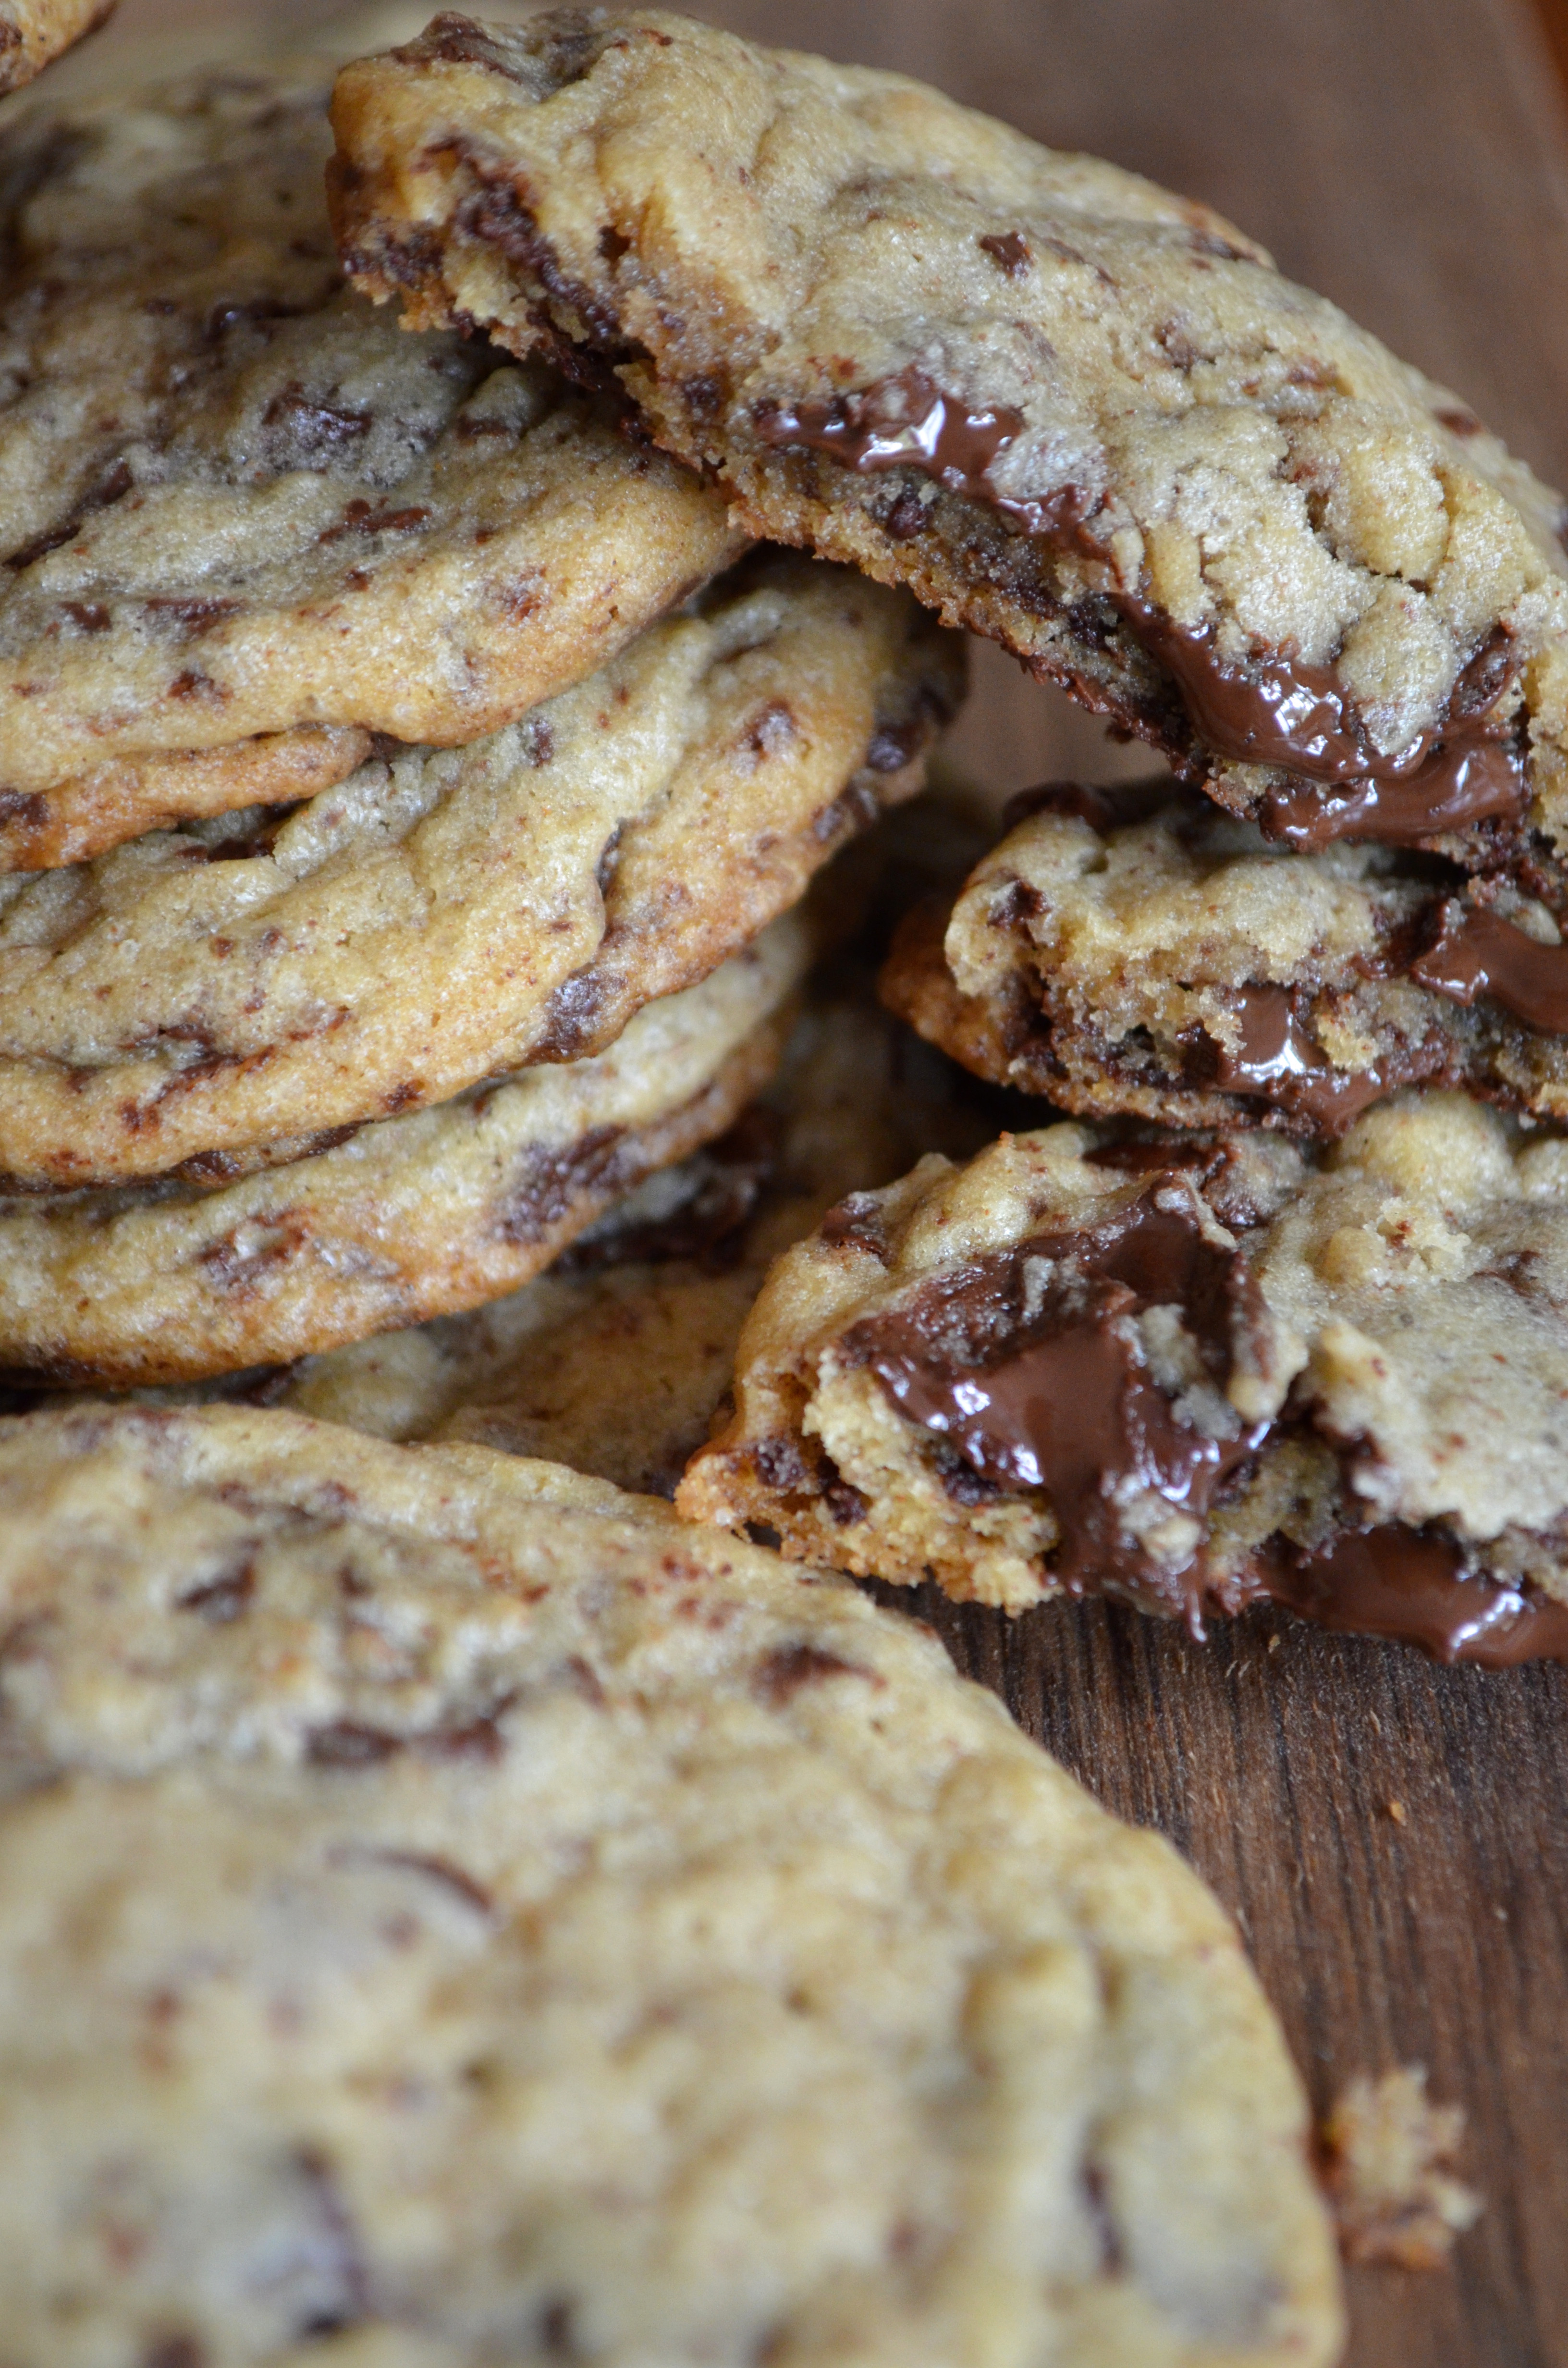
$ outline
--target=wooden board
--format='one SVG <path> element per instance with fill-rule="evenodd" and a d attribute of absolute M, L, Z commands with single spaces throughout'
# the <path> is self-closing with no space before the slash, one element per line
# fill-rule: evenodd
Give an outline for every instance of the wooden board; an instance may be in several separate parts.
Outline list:
<path fill-rule="evenodd" d="M 1352 2368 L 1568 2368 L 1568 1670 L 1540 1668 L 1501 1678 L 1432 1669 L 1414 1654 L 1264 1620 L 1202 1643 L 1106 1607 L 1053 1609 L 1016 1622 L 919 1599 L 962 1666 L 1004 1694 L 1015 1714 L 1119 1814 L 1163 1828 L 1201 1869 L 1237 1916 L 1321 2109 L 1354 2072 L 1424 2062 L 1435 2094 L 1469 2113 L 1465 2173 L 1488 2199 L 1449 2275 L 1354 2271 Z M 759 37 L 912 71 L 1055 143 L 1096 150 L 1213 202 L 1410 358 L 1455 387 L 1551 479 L 1568 486 L 1568 157 L 1561 97 L 1540 27 L 1498 0 L 719 0 L 704 13 Z M 959 743 L 965 768 L 1000 793 L 1072 765 L 1115 768 L 1097 735 L 991 653 Z M 147 28 L 199 28 L 246 11 L 187 0 L 127 0 L 91 63 L 97 76 Z M 320 21 L 303 0 L 257 0 L 269 30 Z M 1566 0 L 1551 1 L 1568 60 Z"/>

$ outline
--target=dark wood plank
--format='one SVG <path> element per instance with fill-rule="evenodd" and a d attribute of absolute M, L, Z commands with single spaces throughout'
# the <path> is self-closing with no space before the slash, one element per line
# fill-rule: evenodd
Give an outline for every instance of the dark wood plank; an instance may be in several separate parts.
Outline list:
<path fill-rule="evenodd" d="M 1449 2275 L 1365 2269 L 1351 2272 L 1355 2368 L 1556 2368 L 1568 2357 L 1568 2033 L 1563 1970 L 1568 1962 L 1568 1670 L 1539 1667 L 1505 1679 L 1437 1668 L 1397 1647 L 1322 1635 L 1282 1618 L 1217 1628 L 1204 1645 L 1118 1607 L 1060 1605 L 1012 1622 L 922 1589 L 914 1602 L 967 1670 L 1002 1693 L 1017 1719 L 1120 1815 L 1164 1830 L 1206 1875 L 1237 1918 L 1321 2112 L 1355 2072 L 1423 2062 L 1435 2097 L 1463 2103 L 1471 2121 L 1464 2170 L 1488 2199 Z"/>

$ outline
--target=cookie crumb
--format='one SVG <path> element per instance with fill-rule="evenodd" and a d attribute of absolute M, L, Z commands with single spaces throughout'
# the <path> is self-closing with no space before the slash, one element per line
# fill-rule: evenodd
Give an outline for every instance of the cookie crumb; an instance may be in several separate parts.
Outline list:
<path fill-rule="evenodd" d="M 1387 1802 L 1387 1813 L 1391 1820 L 1398 1826 L 1403 1827 L 1408 1823 L 1408 1816 L 1403 1803 L 1395 1797 Z"/>
<path fill-rule="evenodd" d="M 1465 2125 L 1462 2108 L 1427 2103 L 1424 2066 L 1395 2068 L 1375 2081 L 1359 2075 L 1346 2086 L 1324 2125 L 1324 2180 L 1336 2218 L 1343 2252 L 1351 2262 L 1386 2262 L 1408 2269 L 1439 2269 L 1447 2265 L 1455 2238 L 1475 2223 L 1484 2200 L 1451 2175 Z"/>

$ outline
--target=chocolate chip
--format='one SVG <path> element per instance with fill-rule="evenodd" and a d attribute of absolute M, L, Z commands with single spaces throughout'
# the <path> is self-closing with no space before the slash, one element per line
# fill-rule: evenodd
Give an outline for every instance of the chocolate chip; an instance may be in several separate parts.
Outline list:
<path fill-rule="evenodd" d="M 777 698 L 768 701 L 752 719 L 745 732 L 744 744 L 760 758 L 776 757 L 798 736 L 798 729 L 792 711 L 785 700 Z"/>
<path fill-rule="evenodd" d="M 377 1764 L 405 1748 L 405 1739 L 354 1722 L 337 1722 L 314 1730 L 307 1740 L 307 1755 L 312 1765 L 349 1770 Z"/>
<path fill-rule="evenodd" d="M 771 1708 L 785 1708 L 802 1688 L 826 1679 L 850 1676 L 879 1687 L 884 1682 L 875 1672 L 804 1641 L 776 1647 L 758 1663 L 753 1678 L 753 1689 Z"/>
<path fill-rule="evenodd" d="M 47 801 L 42 792 L 22 792 L 13 790 L 0 790 L 0 827 L 15 825 L 25 830 L 34 829 L 44 824 L 48 812 Z"/>
<path fill-rule="evenodd" d="M 82 497 L 69 519 L 11 553 L 4 564 L 17 573 L 54 550 L 73 541 L 88 518 L 118 502 L 131 489 L 133 479 L 128 461 L 121 460 L 114 464 L 93 490 Z"/>
<path fill-rule="evenodd" d="M 891 507 L 881 521 L 884 532 L 895 542 L 908 541 L 922 532 L 929 521 L 928 512 L 917 491 L 912 487 L 904 487 L 899 491 Z"/>
<path fill-rule="evenodd" d="M 529 1144 L 522 1150 L 497 1223 L 503 1238 L 520 1245 L 540 1241 L 592 1196 L 608 1196 L 627 1179 L 628 1149 L 625 1128 L 611 1125 L 592 1129 L 570 1145 L 561 1147 Z"/>
<path fill-rule="evenodd" d="M 203 2345 L 194 2335 L 182 2331 L 156 2337 L 142 2355 L 140 2368 L 207 2368 L 208 2355 Z"/>
<path fill-rule="evenodd" d="M 786 1434 L 758 1441 L 751 1450 L 751 1459 L 759 1476 L 767 1486 L 780 1494 L 787 1494 L 801 1488 L 810 1482 L 811 1475 L 800 1449 L 794 1440 Z"/>
<path fill-rule="evenodd" d="M 886 1266 L 889 1256 L 889 1244 L 881 1202 L 871 1192 L 858 1192 L 850 1194 L 825 1212 L 819 1228 L 820 1238 L 830 1248 L 848 1247 L 869 1253 Z"/>
<path fill-rule="evenodd" d="M 1032 257 L 1028 242 L 1019 232 L 983 234 L 977 244 L 1005 276 L 1017 279 L 1027 275 Z"/>
<path fill-rule="evenodd" d="M 177 1609 L 194 1611 L 213 1624 L 226 1624 L 241 1616 L 253 1598 L 256 1583 L 256 1561 L 254 1550 L 247 1550 L 233 1566 L 176 1598 Z"/>

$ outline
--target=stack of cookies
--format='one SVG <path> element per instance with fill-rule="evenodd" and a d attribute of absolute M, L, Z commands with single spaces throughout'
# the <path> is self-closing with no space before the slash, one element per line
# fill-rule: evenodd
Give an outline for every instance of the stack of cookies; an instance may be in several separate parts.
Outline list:
<path fill-rule="evenodd" d="M 1069 784 L 1040 791 L 956 891 L 905 920 L 883 977 L 891 1008 L 979 1076 L 1046 1099 L 1081 1122 L 1007 1133 L 964 1168 L 927 1158 L 896 1187 L 842 1203 L 772 1271 L 741 1342 L 733 1415 L 687 1473 L 678 1501 L 704 1520 L 764 1523 L 794 1554 L 1019 1609 L 1054 1592 L 1111 1589 L 1190 1622 L 1258 1599 L 1495 1663 L 1568 1648 L 1568 603 L 1559 506 L 1455 398 L 1406 368 L 1219 218 L 1101 164 L 1051 154 L 900 80 L 774 54 L 652 12 L 547 17 L 511 32 L 446 16 L 401 52 L 348 67 L 336 85 L 333 214 L 351 276 L 431 333 L 459 322 L 631 395 L 654 444 L 724 484 L 742 524 L 910 589 L 1158 750 L 1169 771 L 1113 797 Z"/>
<path fill-rule="evenodd" d="M 960 695 L 962 648 L 906 594 L 782 551 L 751 552 L 721 493 L 653 449 L 619 403 L 458 330 L 411 335 L 346 286 L 325 214 L 326 90 L 268 76 L 213 74 L 182 88 L 26 119 L 9 133 L 10 364 L 0 668 L 0 1360 L 51 1384 L 177 1383 L 280 1362 L 510 1292 L 642 1178 L 725 1132 L 776 1063 L 823 918 L 797 909 L 813 873 L 918 782 L 923 746 Z"/>

